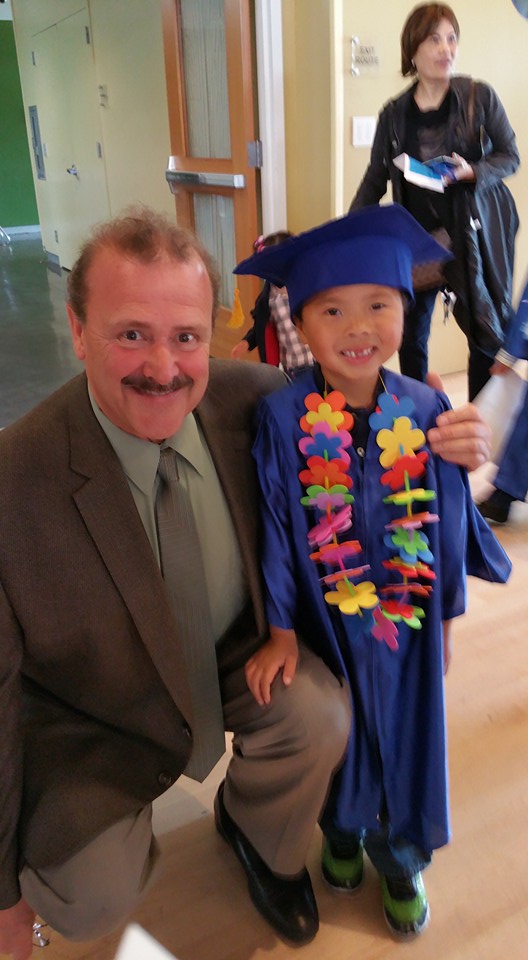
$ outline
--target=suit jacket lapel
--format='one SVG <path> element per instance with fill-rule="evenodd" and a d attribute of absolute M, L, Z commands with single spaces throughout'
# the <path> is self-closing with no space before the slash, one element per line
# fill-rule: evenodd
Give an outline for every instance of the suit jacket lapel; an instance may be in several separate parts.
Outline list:
<path fill-rule="evenodd" d="M 82 480 L 72 494 L 76 505 L 105 565 L 108 570 L 163 681 L 185 716 L 190 719 L 189 698 L 185 704 L 185 690 L 182 697 L 182 679 L 185 669 L 176 636 L 174 621 L 159 569 L 118 459 L 93 414 L 87 392 L 85 379 L 81 377 L 80 386 L 70 407 L 70 434 L 71 468 Z"/>
<path fill-rule="evenodd" d="M 217 390 L 215 378 L 215 361 L 211 365 L 211 376 L 207 392 L 195 412 L 212 456 L 234 524 L 259 632 L 267 629 L 262 594 L 262 583 L 259 559 L 259 539 L 260 521 L 258 505 L 258 487 L 255 464 L 251 452 L 253 435 L 251 425 L 244 422 L 242 416 L 237 416 L 237 403 L 236 392 L 226 395 L 223 383 Z"/>

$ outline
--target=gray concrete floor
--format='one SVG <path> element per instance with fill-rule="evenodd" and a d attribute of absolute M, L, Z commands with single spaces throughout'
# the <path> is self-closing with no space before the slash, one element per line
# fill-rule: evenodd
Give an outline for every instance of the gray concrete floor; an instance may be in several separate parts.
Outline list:
<path fill-rule="evenodd" d="M 67 273 L 50 268 L 39 237 L 23 235 L 12 239 L 10 244 L 0 243 L 0 426 L 6 426 L 16 420 L 81 370 L 82 366 L 73 353 L 65 307 Z"/>

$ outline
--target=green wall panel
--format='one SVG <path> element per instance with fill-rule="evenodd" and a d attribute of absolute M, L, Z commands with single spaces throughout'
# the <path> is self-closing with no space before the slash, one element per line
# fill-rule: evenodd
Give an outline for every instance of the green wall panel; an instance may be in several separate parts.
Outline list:
<path fill-rule="evenodd" d="M 12 21 L 0 21 L 0 218 L 0 225 L 4 227 L 39 224 L 29 151 L 13 28 Z"/>

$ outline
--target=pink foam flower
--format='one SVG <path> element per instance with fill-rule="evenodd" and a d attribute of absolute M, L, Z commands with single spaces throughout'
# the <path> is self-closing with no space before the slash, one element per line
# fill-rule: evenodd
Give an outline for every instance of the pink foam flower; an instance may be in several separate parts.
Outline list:
<path fill-rule="evenodd" d="M 324 545 L 330 542 L 334 536 L 347 531 L 352 526 L 351 513 L 351 507 L 348 505 L 335 514 L 325 515 L 308 533 L 308 542 L 311 547 Z"/>

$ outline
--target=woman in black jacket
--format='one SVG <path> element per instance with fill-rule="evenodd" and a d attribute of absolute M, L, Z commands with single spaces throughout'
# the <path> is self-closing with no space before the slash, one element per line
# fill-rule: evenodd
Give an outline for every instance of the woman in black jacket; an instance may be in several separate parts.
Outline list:
<path fill-rule="evenodd" d="M 457 55 L 460 29 L 454 12 L 446 4 L 428 3 L 416 7 L 408 17 L 401 35 L 402 75 L 414 77 L 413 85 L 383 107 L 380 112 L 369 165 L 351 205 L 352 209 L 379 202 L 391 181 L 393 200 L 403 204 L 429 232 L 443 227 L 448 235 L 454 259 L 443 266 L 445 285 L 455 294 L 454 317 L 468 338 L 468 399 L 473 399 L 487 380 L 494 356 L 504 342 L 505 332 L 513 315 L 512 286 L 515 235 L 519 224 L 514 199 L 502 180 L 516 171 L 520 162 L 514 134 L 499 98 L 489 85 L 463 76 L 451 76 Z M 416 302 L 407 315 L 400 353 L 401 373 L 425 381 L 428 368 L 428 342 L 432 312 L 441 284 L 438 280 L 433 288 L 416 292 Z M 422 162 L 447 154 L 454 159 L 443 193 L 426 190 L 407 181 L 392 160 L 404 152 Z"/>

